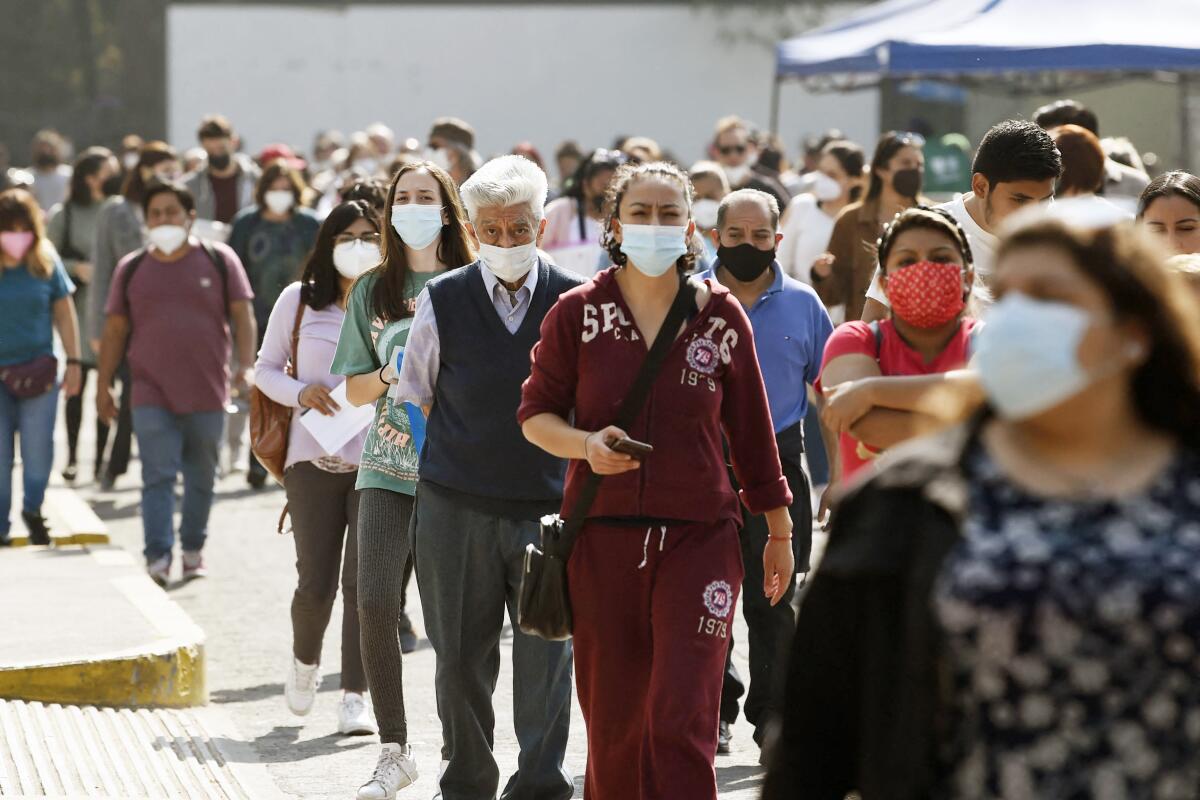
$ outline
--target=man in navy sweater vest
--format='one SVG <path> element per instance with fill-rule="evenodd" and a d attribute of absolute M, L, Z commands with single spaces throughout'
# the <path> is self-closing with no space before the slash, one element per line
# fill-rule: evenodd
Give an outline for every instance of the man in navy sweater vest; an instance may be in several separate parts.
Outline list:
<path fill-rule="evenodd" d="M 399 398 L 424 406 L 430 418 L 421 458 L 412 533 L 416 572 L 427 632 L 436 654 L 436 693 L 443 730 L 443 770 L 440 780 L 442 800 L 494 797 L 500 776 L 491 749 L 494 724 L 492 697 L 498 674 L 504 611 L 507 606 L 513 635 L 514 725 L 520 748 L 518 768 L 501 795 L 502 800 L 565 800 L 573 795 L 573 781 L 563 768 L 571 705 L 572 657 L 570 642 L 548 642 L 519 632 L 517 606 L 526 544 L 538 542 L 540 517 L 560 509 L 565 464 L 526 441 L 515 418 L 523 382 L 530 376 L 530 350 L 539 339 L 542 320 L 561 294 L 581 283 L 580 278 L 540 259 L 537 249 L 545 226 L 546 176 L 535 164 L 519 156 L 501 156 L 486 164 L 460 187 L 481 260 L 432 280 L 419 298 L 399 376 Z"/>

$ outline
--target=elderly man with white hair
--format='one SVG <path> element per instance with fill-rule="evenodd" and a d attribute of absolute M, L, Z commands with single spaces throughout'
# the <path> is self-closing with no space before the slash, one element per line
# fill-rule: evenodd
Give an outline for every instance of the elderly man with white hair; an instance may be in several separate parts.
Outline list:
<path fill-rule="evenodd" d="M 418 300 L 398 381 L 398 396 L 428 409 L 427 439 L 422 452 L 411 537 L 426 629 L 436 655 L 436 694 L 443 731 L 443 762 L 440 783 L 442 800 L 494 798 L 500 776 L 492 752 L 494 717 L 491 698 L 497 681 L 505 607 L 513 628 L 514 726 L 520 749 L 518 768 L 500 797 L 516 800 L 565 800 L 573 795 L 573 782 L 563 768 L 571 706 L 572 652 L 568 642 L 550 642 L 519 632 L 517 606 L 526 544 L 538 542 L 540 516 L 559 510 L 566 464 L 527 442 L 515 418 L 523 382 L 531 375 L 530 350 L 539 340 L 542 320 L 561 294 L 582 283 L 579 277 L 541 259 L 537 249 L 545 227 L 546 174 L 521 156 L 502 156 L 486 163 L 460 187 L 481 259 L 430 281 Z"/>

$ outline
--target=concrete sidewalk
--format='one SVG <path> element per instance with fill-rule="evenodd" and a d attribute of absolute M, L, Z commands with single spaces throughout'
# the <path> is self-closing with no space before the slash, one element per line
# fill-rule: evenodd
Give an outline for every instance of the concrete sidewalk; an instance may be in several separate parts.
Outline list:
<path fill-rule="evenodd" d="M 0 550 L 0 607 L 11 610 L 0 629 L 0 697 L 48 702 L 143 707 L 187 707 L 207 702 L 204 666 L 204 634 L 179 607 L 147 577 L 140 560 L 121 548 L 100 545 L 64 548 L 25 547 Z"/>

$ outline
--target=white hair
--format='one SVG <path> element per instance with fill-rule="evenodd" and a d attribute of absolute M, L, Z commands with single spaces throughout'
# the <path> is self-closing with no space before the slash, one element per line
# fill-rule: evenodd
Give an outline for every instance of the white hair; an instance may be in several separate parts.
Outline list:
<path fill-rule="evenodd" d="M 546 174 L 533 162 L 519 155 L 503 155 L 486 162 L 460 186 L 460 193 L 470 220 L 475 221 L 479 209 L 486 207 L 527 205 L 537 220 L 542 219 L 548 190 Z"/>

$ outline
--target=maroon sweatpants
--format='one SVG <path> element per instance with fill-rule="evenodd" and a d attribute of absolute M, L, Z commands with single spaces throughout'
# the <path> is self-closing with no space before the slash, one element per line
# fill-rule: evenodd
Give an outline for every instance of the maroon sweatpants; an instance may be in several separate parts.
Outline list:
<path fill-rule="evenodd" d="M 568 566 L 570 596 L 574 615 L 574 654 L 578 697 L 587 727 L 588 755 L 584 796 L 589 800 L 716 800 L 717 793 L 714 769 L 721 693 L 728 637 L 743 571 L 736 525 L 732 521 L 649 528 L 615 527 L 588 523 L 577 541 Z"/>

